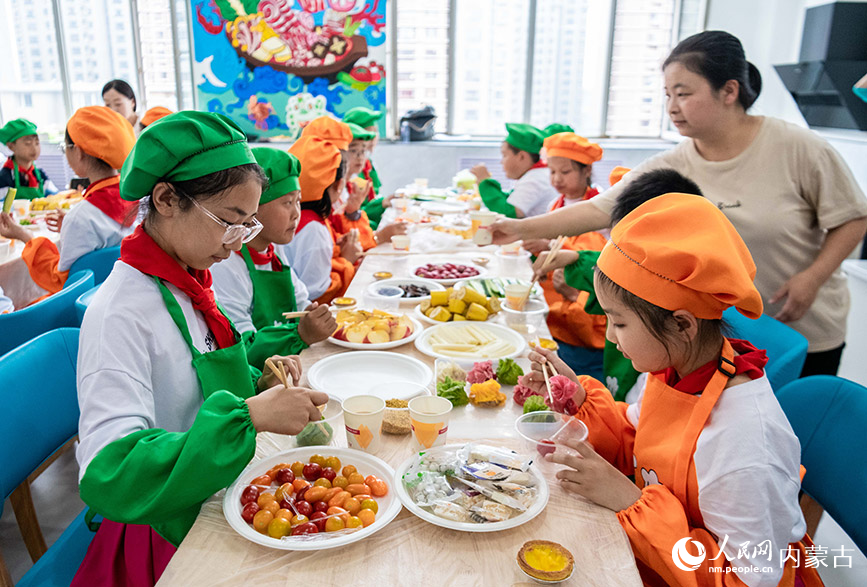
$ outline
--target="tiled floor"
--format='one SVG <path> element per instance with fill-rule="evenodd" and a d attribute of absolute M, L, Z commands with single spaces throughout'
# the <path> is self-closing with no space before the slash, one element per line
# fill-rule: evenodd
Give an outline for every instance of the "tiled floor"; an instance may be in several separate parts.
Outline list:
<path fill-rule="evenodd" d="M 36 509 L 46 541 L 49 547 L 85 506 L 78 497 L 77 479 L 78 469 L 73 450 L 69 450 L 63 455 L 33 484 L 32 490 Z M 813 540 L 816 545 L 827 549 L 826 567 L 820 567 L 820 573 L 828 587 L 862 587 L 867 584 L 867 557 L 855 548 L 853 543 L 833 520 L 824 516 Z M 11 507 L 7 501 L 4 505 L 0 526 L 0 547 L 14 581 L 19 580 L 32 564 L 22 540 Z M 834 556 L 840 557 L 840 546 L 846 547 L 845 555 L 852 557 L 851 568 L 843 568 L 844 560 L 839 559 L 834 569 Z"/>

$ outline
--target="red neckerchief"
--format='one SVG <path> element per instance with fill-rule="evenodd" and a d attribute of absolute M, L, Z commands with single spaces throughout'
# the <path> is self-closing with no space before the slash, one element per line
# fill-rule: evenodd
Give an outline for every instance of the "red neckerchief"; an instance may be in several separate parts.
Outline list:
<path fill-rule="evenodd" d="M 251 259 L 254 265 L 257 266 L 265 265 L 270 263 L 273 271 L 278 272 L 283 271 L 283 266 L 276 254 L 274 244 L 270 243 L 264 252 L 260 252 L 256 251 L 248 245 L 244 245 L 248 251 Z M 236 254 L 243 257 L 241 250 L 235 252 Z"/>
<path fill-rule="evenodd" d="M 237 343 L 230 320 L 219 310 L 216 304 L 214 294 L 211 289 L 212 277 L 209 270 L 185 270 L 160 247 L 139 225 L 132 234 L 122 240 L 120 259 L 143 273 L 159 278 L 174 285 L 191 299 L 194 309 L 201 311 L 208 327 L 215 337 L 219 348 L 228 348 Z"/>
<path fill-rule="evenodd" d="M 551 207 L 549 211 L 553 211 L 561 208 L 565 206 L 565 195 L 561 194 L 554 202 Z M 584 195 L 583 200 L 588 200 L 594 197 L 600 193 L 597 188 L 593 187 L 594 188 L 587 188 Z"/>
<path fill-rule="evenodd" d="M 304 227 L 308 224 L 312 222 L 318 222 L 325 225 L 326 223 L 320 216 L 311 210 L 302 209 L 296 229 L 295 234 L 299 234 Z"/>
<path fill-rule="evenodd" d="M 371 176 L 371 172 L 373 168 L 372 163 L 369 159 L 367 159 L 361 173 L 362 177 L 363 177 L 369 182 L 370 188 L 369 192 L 366 197 L 368 202 L 376 198 L 376 194 L 373 188 L 373 182 Z"/>
<path fill-rule="evenodd" d="M 685 393 L 694 394 L 704 391 L 718 367 L 718 359 L 714 359 L 685 376 L 683 379 L 679 379 L 676 370 L 672 367 L 652 374 L 662 379 L 667 385 Z M 736 339 L 729 339 L 735 353 L 734 362 L 736 375 L 744 374 L 754 380 L 760 378 L 764 372 L 764 368 L 768 361 L 765 350 L 759 350 L 747 341 Z"/>
<path fill-rule="evenodd" d="M 22 187 L 38 188 L 39 183 L 35 174 L 36 170 L 35 164 L 31 164 L 30 169 L 25 170 L 18 166 L 19 176 L 19 183 L 25 183 Z M 3 168 L 12 170 L 13 175 L 14 173 L 14 163 L 12 157 L 10 157 L 3 163 Z M 20 179 L 22 177 L 27 181 L 21 182 Z M 13 176 L 13 183 L 15 179 Z"/>
<path fill-rule="evenodd" d="M 531 169 L 547 168 L 547 164 L 541 160 L 537 162 L 529 169 L 533 170 Z"/>
<path fill-rule="evenodd" d="M 139 203 L 138 201 L 127 201 L 122 199 L 119 192 L 120 175 L 115 175 L 90 184 L 84 191 L 85 200 L 96 207 L 110 218 L 125 227 L 131 226 L 136 220 Z"/>

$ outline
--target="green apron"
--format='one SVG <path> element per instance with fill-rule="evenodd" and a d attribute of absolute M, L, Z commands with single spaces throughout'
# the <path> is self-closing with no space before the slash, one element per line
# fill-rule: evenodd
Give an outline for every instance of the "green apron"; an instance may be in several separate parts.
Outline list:
<path fill-rule="evenodd" d="M 240 251 L 248 270 L 253 286 L 253 306 L 252 321 L 257 330 L 269 326 L 274 326 L 284 323 L 283 312 L 293 312 L 297 310 L 294 288 L 289 267 L 281 263 L 283 271 L 270 271 L 256 269 L 249 252 L 248 245 L 244 245 Z"/>
<path fill-rule="evenodd" d="M 254 367 L 262 369 L 267 358 L 273 355 L 297 355 L 308 346 L 297 333 L 298 321 L 294 319 L 288 321 L 283 318 L 283 312 L 296 311 L 297 307 L 290 268 L 281 262 L 282 271 L 270 271 L 256 269 L 246 244 L 240 249 L 253 286 L 253 298 L 252 321 L 256 331 L 244 334 L 248 363 Z"/>
<path fill-rule="evenodd" d="M 237 332 L 231 327 L 239 342 L 227 348 L 223 348 L 202 354 L 193 345 L 188 326 L 182 310 L 174 296 L 158 278 L 154 278 L 158 285 L 169 313 L 185 340 L 193 357 L 191 362 L 200 383 L 204 400 L 218 390 L 226 390 L 243 399 L 251 397 L 256 393 L 253 375 L 248 364 L 245 346 Z"/>
<path fill-rule="evenodd" d="M 17 191 L 16 194 L 16 199 L 21 199 L 32 200 L 38 198 L 44 197 L 44 180 L 38 172 L 38 170 L 34 168 L 34 174 L 37 178 L 38 182 L 38 187 L 20 187 L 20 181 L 19 170 L 17 162 L 13 158 L 13 166 L 14 186 Z"/>

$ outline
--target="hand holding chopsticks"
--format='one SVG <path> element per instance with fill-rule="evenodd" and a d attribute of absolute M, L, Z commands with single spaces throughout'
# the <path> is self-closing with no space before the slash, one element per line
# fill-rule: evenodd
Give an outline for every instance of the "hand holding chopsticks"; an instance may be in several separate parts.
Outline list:
<path fill-rule="evenodd" d="M 521 299 L 519 303 L 519 308 L 523 308 L 532 293 L 532 291 L 541 276 L 546 275 L 548 268 L 553 262 L 562 247 L 565 237 L 561 235 L 557 237 L 546 257 L 543 261 L 538 271 L 536 271 L 533 279 L 526 293 Z"/>

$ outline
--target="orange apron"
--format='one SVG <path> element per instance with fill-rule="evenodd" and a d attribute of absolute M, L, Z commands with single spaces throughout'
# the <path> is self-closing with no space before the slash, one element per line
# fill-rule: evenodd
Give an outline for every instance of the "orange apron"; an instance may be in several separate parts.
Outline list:
<path fill-rule="evenodd" d="M 709 566 L 724 567 L 729 565 L 725 555 L 720 553 L 715 540 L 709 545 L 710 532 L 705 529 L 698 502 L 698 484 L 695 470 L 694 457 L 697 441 L 735 369 L 732 362 L 734 353 L 729 340 L 724 340 L 720 366 L 701 395 L 693 395 L 672 388 L 658 377 L 650 376 L 642 400 L 639 425 L 636 430 L 633 453 L 635 460 L 635 482 L 640 488 L 657 483 L 669 489 L 683 506 L 691 529 L 690 538 L 700 541 L 704 538 L 708 555 L 696 571 L 683 571 L 673 565 L 670 549 L 665 554 L 649 547 L 644 540 L 637 540 L 630 536 L 637 564 L 645 585 L 744 585 L 733 572 L 710 572 Z M 804 568 L 803 542 L 792 544 L 792 548 L 801 550 L 799 568 L 795 568 L 791 560 L 787 561 L 779 586 L 794 586 L 796 573 L 805 587 L 824 585 L 815 569 Z M 763 565 L 780 565 L 779 553 L 773 553 L 772 560 L 733 559 L 734 566 Z M 660 534 L 679 531 L 675 528 L 658 528 L 656 544 Z M 684 533 L 678 536 L 671 536 L 671 544 L 688 535 Z M 652 563 L 665 559 L 664 567 Z"/>

